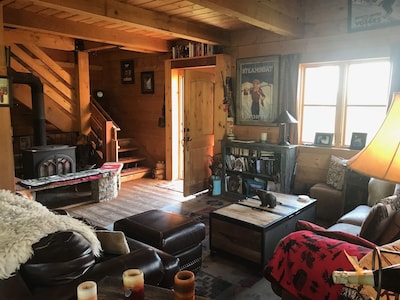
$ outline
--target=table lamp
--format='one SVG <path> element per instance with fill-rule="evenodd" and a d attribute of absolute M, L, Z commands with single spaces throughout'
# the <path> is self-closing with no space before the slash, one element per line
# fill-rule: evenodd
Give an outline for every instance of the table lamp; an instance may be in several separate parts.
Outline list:
<path fill-rule="evenodd" d="M 286 146 L 290 145 L 287 134 L 287 124 L 295 124 L 299 122 L 286 110 L 285 110 L 281 112 L 281 113 L 278 117 L 274 122 L 274 123 L 278 123 L 280 127 L 279 129 L 280 141 L 279 145 L 286 145 Z"/>
<path fill-rule="evenodd" d="M 393 100 L 390 109 L 385 119 L 380 128 L 370 143 L 361 151 L 348 161 L 348 167 L 358 172 L 368 176 L 396 183 L 400 183 L 400 93 L 394 93 Z"/>

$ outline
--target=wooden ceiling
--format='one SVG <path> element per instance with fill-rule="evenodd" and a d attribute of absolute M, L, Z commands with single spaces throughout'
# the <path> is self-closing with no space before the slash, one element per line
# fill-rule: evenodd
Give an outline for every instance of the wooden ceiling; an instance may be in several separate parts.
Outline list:
<path fill-rule="evenodd" d="M 3 6 L 3 13 L 6 42 L 20 43 L 24 44 L 29 41 L 45 47 L 68 50 L 74 47 L 70 42 L 78 39 L 84 41 L 84 50 L 92 51 L 115 47 L 134 51 L 150 53 L 161 52 L 168 52 L 173 41 L 181 39 L 221 45 L 230 45 L 231 34 L 253 28 L 260 28 L 284 37 L 297 38 L 303 35 L 304 0 L 192 0 L 188 1 L 166 0 L 36 0 L 31 1 L 21 0 L 4 0 L 0 2 Z"/>

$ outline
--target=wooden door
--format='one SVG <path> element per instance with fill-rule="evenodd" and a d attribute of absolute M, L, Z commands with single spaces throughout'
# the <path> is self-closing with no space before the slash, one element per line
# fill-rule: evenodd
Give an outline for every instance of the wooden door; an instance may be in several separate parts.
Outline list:
<path fill-rule="evenodd" d="M 214 90 L 215 86 L 213 74 L 209 73 L 190 70 L 185 70 L 184 77 L 184 141 L 183 145 L 184 157 L 184 197 L 201 191 L 208 188 L 208 177 L 210 176 L 209 163 L 209 156 L 213 155 L 214 139 Z"/>

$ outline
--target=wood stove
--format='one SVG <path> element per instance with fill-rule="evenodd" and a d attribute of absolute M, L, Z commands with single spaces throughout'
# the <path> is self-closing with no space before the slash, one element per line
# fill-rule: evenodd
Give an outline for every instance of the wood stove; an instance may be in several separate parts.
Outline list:
<path fill-rule="evenodd" d="M 36 146 L 23 151 L 23 164 L 24 178 L 27 179 L 38 178 L 46 176 L 66 174 L 69 173 L 76 172 L 76 161 L 75 146 L 61 145 L 47 145 L 43 146 Z"/>

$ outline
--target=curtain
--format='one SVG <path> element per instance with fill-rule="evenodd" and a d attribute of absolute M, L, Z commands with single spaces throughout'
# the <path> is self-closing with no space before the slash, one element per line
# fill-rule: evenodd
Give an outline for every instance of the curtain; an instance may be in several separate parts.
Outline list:
<path fill-rule="evenodd" d="M 291 54 L 287 55 L 282 55 L 280 59 L 279 92 L 279 100 L 280 112 L 286 110 L 294 117 L 298 119 L 297 91 L 299 71 L 300 54 Z M 297 124 L 288 124 L 287 132 L 289 135 L 289 140 L 291 144 L 298 144 L 298 128 Z"/>

